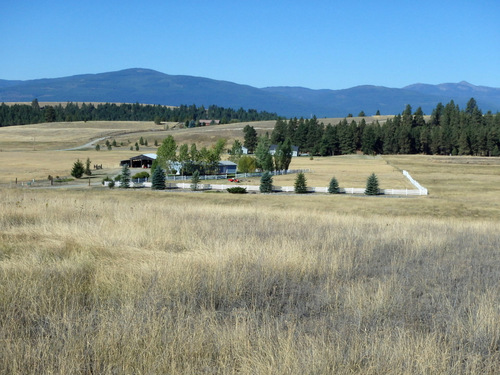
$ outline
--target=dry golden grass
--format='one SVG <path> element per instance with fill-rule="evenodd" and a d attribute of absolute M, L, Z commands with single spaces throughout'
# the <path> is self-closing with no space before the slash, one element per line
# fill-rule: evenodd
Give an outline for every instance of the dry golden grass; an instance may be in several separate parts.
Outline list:
<path fill-rule="evenodd" d="M 442 219 L 338 212 L 337 206 L 345 207 L 337 197 L 208 194 L 84 189 L 59 191 L 51 190 L 3 189 L 0 205 L 0 364 L 3 373 L 106 374 L 120 373 L 217 374 L 285 374 L 496 374 L 500 357 L 500 290 L 498 283 L 500 266 L 498 222 L 455 218 Z M 414 200 L 352 198 L 347 201 L 394 202 L 422 201 Z"/>

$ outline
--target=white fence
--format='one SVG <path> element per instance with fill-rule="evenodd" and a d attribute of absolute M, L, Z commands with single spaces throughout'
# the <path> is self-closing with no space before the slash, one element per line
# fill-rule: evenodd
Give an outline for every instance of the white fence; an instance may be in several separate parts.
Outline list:
<path fill-rule="evenodd" d="M 403 171 L 403 175 L 409 179 L 409 181 L 418 189 L 379 189 L 380 194 L 389 195 L 404 195 L 402 196 L 428 195 L 428 190 L 421 186 L 418 182 L 413 179 L 407 171 Z M 220 190 L 222 191 L 235 186 L 242 187 L 251 192 L 258 192 L 260 190 L 258 185 L 240 185 L 206 184 L 197 183 L 197 190 Z M 166 189 L 191 189 L 191 183 L 170 183 L 166 182 Z M 365 188 L 340 188 L 338 192 L 346 194 L 365 194 Z M 273 186 L 273 192 L 294 192 L 294 186 Z M 308 187 L 307 191 L 311 193 L 328 193 L 328 187 Z M 135 183 L 130 182 L 130 187 L 144 187 L 151 188 L 153 182 Z M 116 187 L 120 187 L 120 182 L 118 181 L 114 183 Z M 103 185 L 108 186 L 110 182 L 106 181 Z"/>
<path fill-rule="evenodd" d="M 414 186 L 418 189 L 420 193 L 419 195 L 428 195 L 428 190 L 420 185 L 416 180 L 414 180 L 406 170 L 403 170 L 403 174 L 413 185 Z"/>

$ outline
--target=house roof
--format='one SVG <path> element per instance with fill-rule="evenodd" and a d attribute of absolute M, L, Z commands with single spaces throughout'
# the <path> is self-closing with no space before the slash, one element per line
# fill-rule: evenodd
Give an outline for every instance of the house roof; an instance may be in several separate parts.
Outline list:
<path fill-rule="evenodd" d="M 142 155 L 135 156 L 128 159 L 129 160 L 152 160 L 156 159 L 157 155 L 155 154 L 140 154 Z"/>
<path fill-rule="evenodd" d="M 233 162 L 229 161 L 221 161 L 220 160 L 219 165 L 224 166 L 237 166 L 237 164 Z"/>
<path fill-rule="evenodd" d="M 274 144 L 270 146 L 269 150 L 272 151 L 276 151 L 278 147 L 278 145 Z M 298 146 L 293 146 L 292 144 L 291 149 L 292 147 L 292 151 L 294 151 L 298 152 L 299 148 Z"/>

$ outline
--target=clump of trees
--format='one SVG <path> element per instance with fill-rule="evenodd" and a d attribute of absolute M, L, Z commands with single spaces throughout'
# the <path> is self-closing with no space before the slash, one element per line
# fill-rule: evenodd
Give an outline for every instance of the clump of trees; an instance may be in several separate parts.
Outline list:
<path fill-rule="evenodd" d="M 277 114 L 253 109 L 245 110 L 241 108 L 237 110 L 212 105 L 208 107 L 191 105 L 183 105 L 174 108 L 160 105 L 124 104 L 105 103 L 96 105 L 83 103 L 79 104 L 70 102 L 64 105 L 48 106 L 41 107 L 36 99 L 29 105 L 25 104 L 7 105 L 3 103 L 0 106 L 0 126 L 5 126 L 31 124 L 44 122 L 101 121 L 152 121 L 156 124 L 163 122 L 188 122 L 193 121 L 194 126 L 200 126 L 199 119 L 219 119 L 221 124 L 235 122 L 275 120 L 279 118 Z"/>
<path fill-rule="evenodd" d="M 288 120 L 278 119 L 271 135 L 271 143 L 278 144 L 290 138 L 292 144 L 299 147 L 301 152 L 324 156 L 350 154 L 361 151 L 365 154 L 418 154 L 500 156 L 500 113 L 494 114 L 490 112 L 483 114 L 472 97 L 463 110 L 452 101 L 445 105 L 439 103 L 432 112 L 429 120 L 425 120 L 423 110 L 419 107 L 414 112 L 411 106 L 407 105 L 403 112 L 381 124 L 377 121 L 368 125 L 363 117 L 359 122 L 345 118 L 336 124 L 324 124 L 315 117 L 310 119 L 296 118 Z"/>

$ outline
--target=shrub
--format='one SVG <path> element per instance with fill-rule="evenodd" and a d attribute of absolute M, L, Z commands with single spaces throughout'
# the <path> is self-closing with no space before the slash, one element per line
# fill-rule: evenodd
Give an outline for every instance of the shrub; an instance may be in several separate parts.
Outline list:
<path fill-rule="evenodd" d="M 295 192 L 295 193 L 300 194 L 302 194 L 307 193 L 307 189 L 306 178 L 304 174 L 304 173 L 301 172 L 297 175 L 294 186 Z"/>
<path fill-rule="evenodd" d="M 378 180 L 377 176 L 373 173 L 368 177 L 365 192 L 366 195 L 378 195 L 379 193 L 379 187 Z"/>
<path fill-rule="evenodd" d="M 339 192 L 339 187 L 337 179 L 334 177 L 333 176 L 329 183 L 328 192 L 331 194 L 338 194 Z"/>
<path fill-rule="evenodd" d="M 133 179 L 138 179 L 149 178 L 150 176 L 150 174 L 146 171 L 142 171 L 137 173 L 132 176 Z"/>
<path fill-rule="evenodd" d="M 102 179 L 102 186 L 103 184 L 104 186 L 105 182 L 110 181 L 108 182 L 114 181 L 110 178 L 108 177 L 110 176 L 106 176 L 106 177 Z"/>
<path fill-rule="evenodd" d="M 234 194 L 246 194 L 247 192 L 246 188 L 242 187 L 241 187 L 235 186 L 237 187 L 231 187 L 226 189 L 229 193 Z"/>

